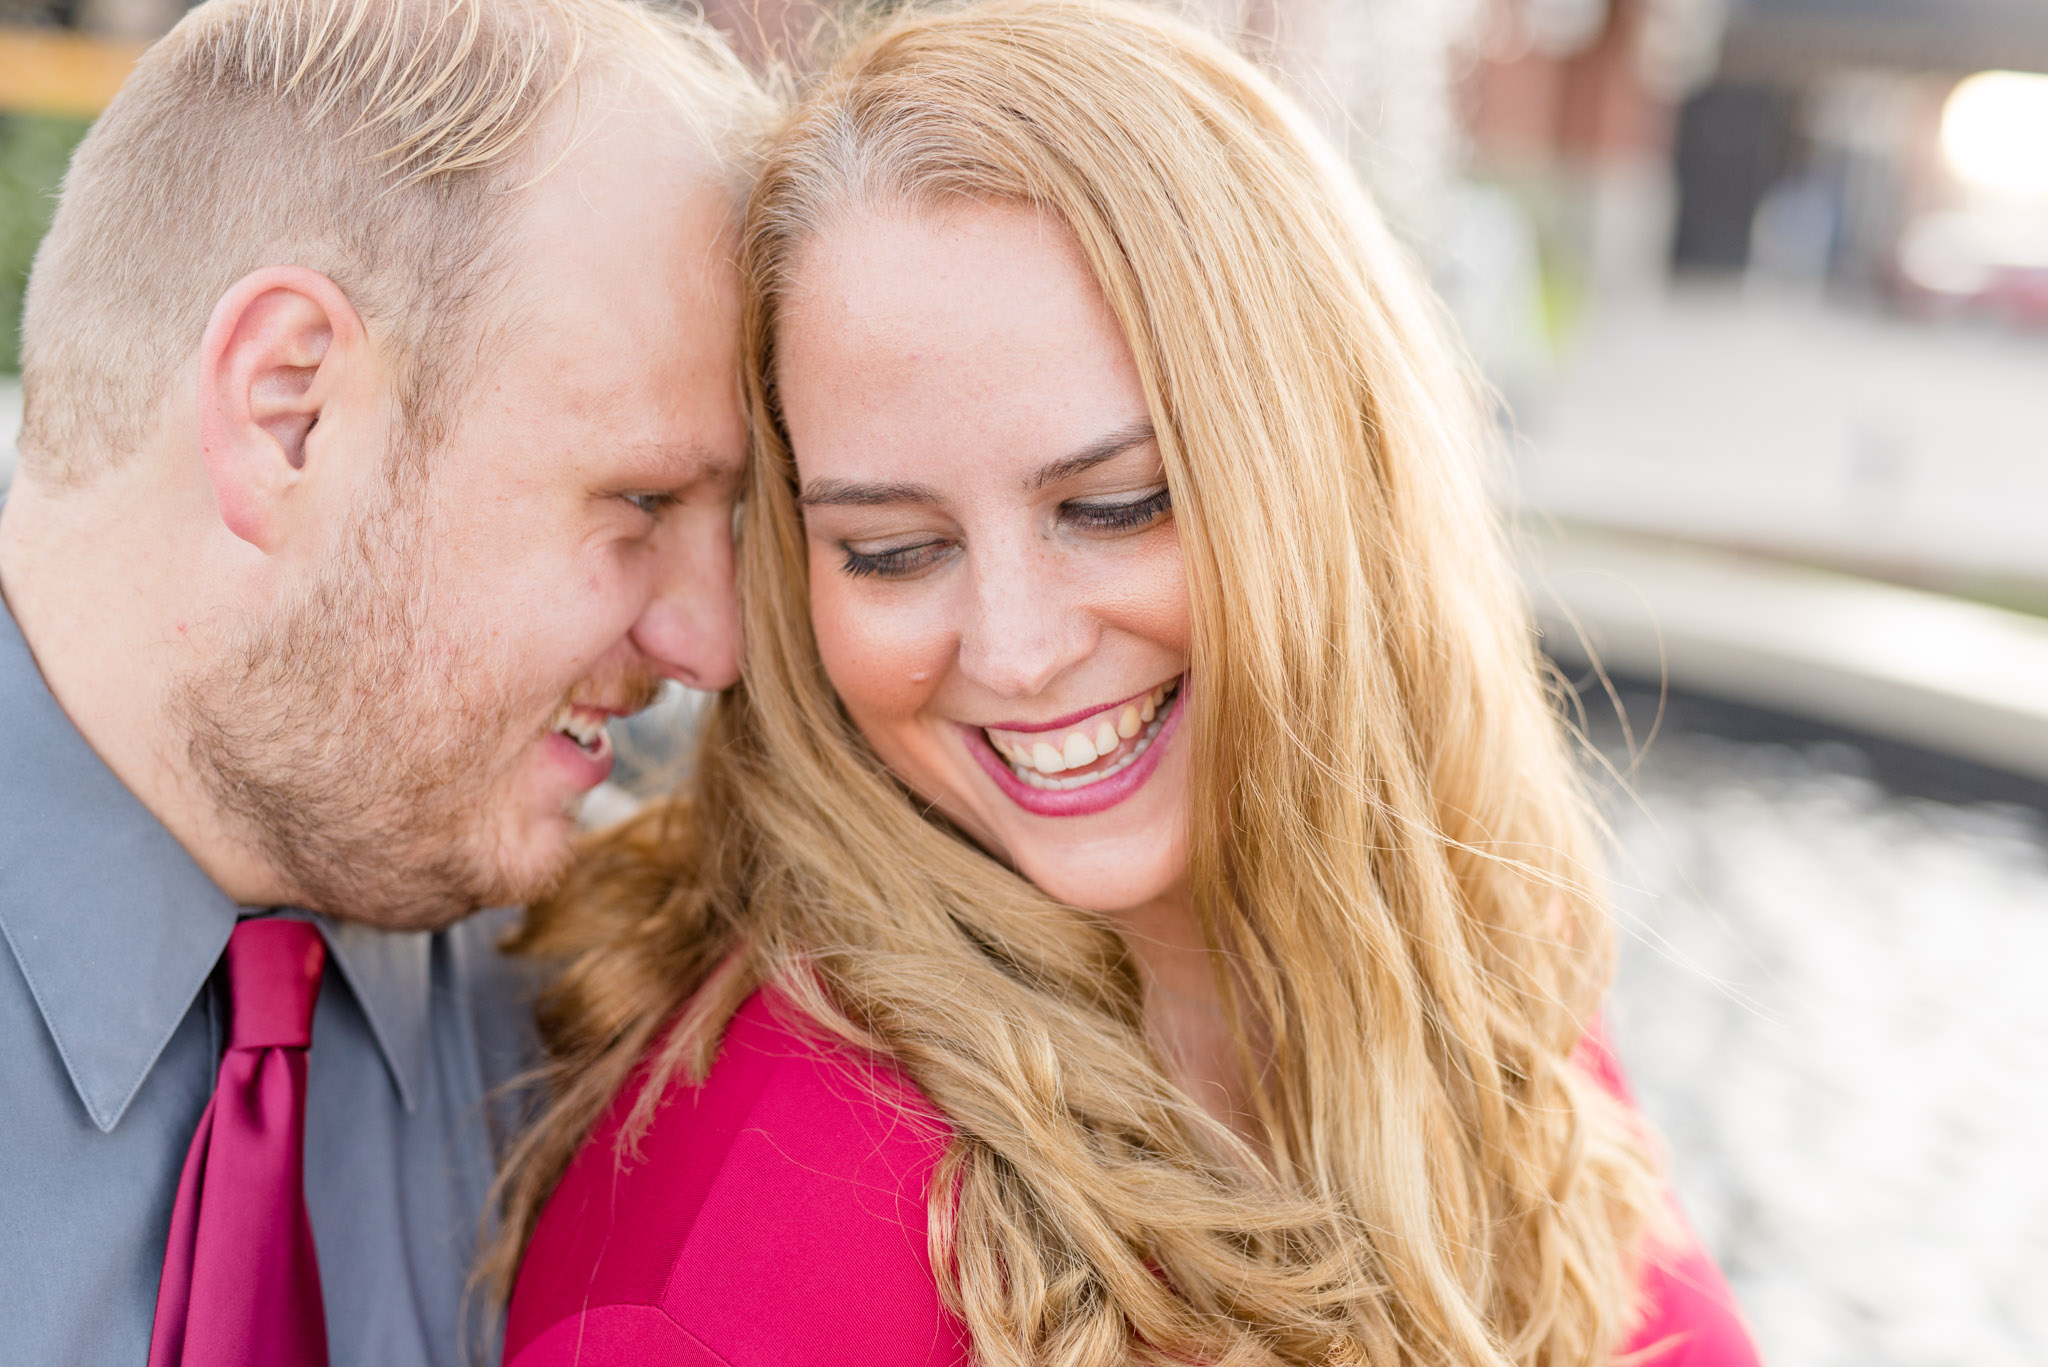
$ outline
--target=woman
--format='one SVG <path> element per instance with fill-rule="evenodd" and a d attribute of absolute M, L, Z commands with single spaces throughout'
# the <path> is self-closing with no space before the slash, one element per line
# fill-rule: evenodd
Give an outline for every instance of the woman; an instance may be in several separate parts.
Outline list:
<path fill-rule="evenodd" d="M 1718 1273 L 1664 1223 L 1642 1136 L 1585 1044 L 1609 960 L 1572 773 L 1474 471 L 1484 423 L 1423 291 L 1332 152 L 1245 62 L 1147 11 L 1051 0 L 995 0 L 891 21 L 843 60 L 769 149 L 745 240 L 757 458 L 741 527 L 747 677 L 713 712 L 690 793 L 609 836 L 525 934 L 525 949 L 569 962 L 546 1010 L 559 1098 L 509 1173 L 508 1230 L 530 1240 L 509 1308 L 510 1363 L 1595 1364 L 1654 1345 L 1681 1363 L 1750 1361 Z"/>

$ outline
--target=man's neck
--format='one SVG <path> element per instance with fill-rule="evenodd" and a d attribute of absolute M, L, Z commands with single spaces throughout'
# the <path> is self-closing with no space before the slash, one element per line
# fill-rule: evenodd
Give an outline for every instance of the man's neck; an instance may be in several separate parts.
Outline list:
<path fill-rule="evenodd" d="M 178 674 L 199 662 L 186 619 L 165 596 L 200 582 L 185 554 L 147 529 L 176 521 L 175 509 L 149 506 L 151 492 L 118 475 L 104 475 L 88 490 L 51 491 L 19 476 L 0 508 L 0 593 L 55 700 L 98 756 L 232 899 L 248 905 L 270 905 L 286 899 L 265 862 L 229 827 L 193 769 L 185 741 L 167 724 L 167 702 Z"/>

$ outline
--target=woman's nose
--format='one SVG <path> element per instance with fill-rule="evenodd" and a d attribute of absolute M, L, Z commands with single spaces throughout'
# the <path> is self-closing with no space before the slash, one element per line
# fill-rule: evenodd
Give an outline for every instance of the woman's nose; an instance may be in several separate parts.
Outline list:
<path fill-rule="evenodd" d="M 1054 557 L 1035 549 L 998 557 L 981 556 L 971 563 L 972 594 L 960 635 L 959 668 L 971 680 L 994 695 L 1007 698 L 1029 698 L 1045 691 L 1061 674 L 1093 652 L 1098 629 L 1081 593 L 1061 575 Z"/>

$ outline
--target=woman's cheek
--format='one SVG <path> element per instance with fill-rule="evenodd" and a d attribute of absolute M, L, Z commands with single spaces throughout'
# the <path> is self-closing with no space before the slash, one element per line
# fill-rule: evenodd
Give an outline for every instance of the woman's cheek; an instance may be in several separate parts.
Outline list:
<path fill-rule="evenodd" d="M 1185 655 L 1191 650 L 1192 620 L 1183 553 L 1174 527 L 1168 526 L 1147 534 L 1118 557 L 1106 557 L 1094 570 L 1097 580 L 1090 592 L 1093 611 L 1104 627 L 1133 636 L 1157 648 Z"/>
<path fill-rule="evenodd" d="M 936 688 L 942 663 L 944 632 L 917 603 L 915 594 L 890 585 L 886 594 L 874 592 L 867 581 L 852 581 L 836 565 L 814 566 L 812 596 L 813 624 L 827 677 L 856 723 L 876 741 L 873 729 L 911 720 Z"/>

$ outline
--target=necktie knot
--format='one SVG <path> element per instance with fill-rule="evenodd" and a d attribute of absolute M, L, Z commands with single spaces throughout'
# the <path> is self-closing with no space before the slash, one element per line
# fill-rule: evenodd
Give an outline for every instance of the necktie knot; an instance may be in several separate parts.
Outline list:
<path fill-rule="evenodd" d="M 230 995 L 229 1049 L 309 1047 L 313 1017 L 327 950 L 317 928 L 308 922 L 284 919 L 243 920 L 232 932 L 225 954 Z"/>
<path fill-rule="evenodd" d="M 229 1036 L 213 1092 L 188 1149 L 173 1209 L 152 1332 L 149 1367 L 328 1367 L 325 1321 L 314 1239 L 304 1193 L 304 1140 L 311 1023 L 327 952 L 317 928 L 302 921 L 266 919 L 241 922 L 232 933 L 225 954 L 229 993 Z"/>

